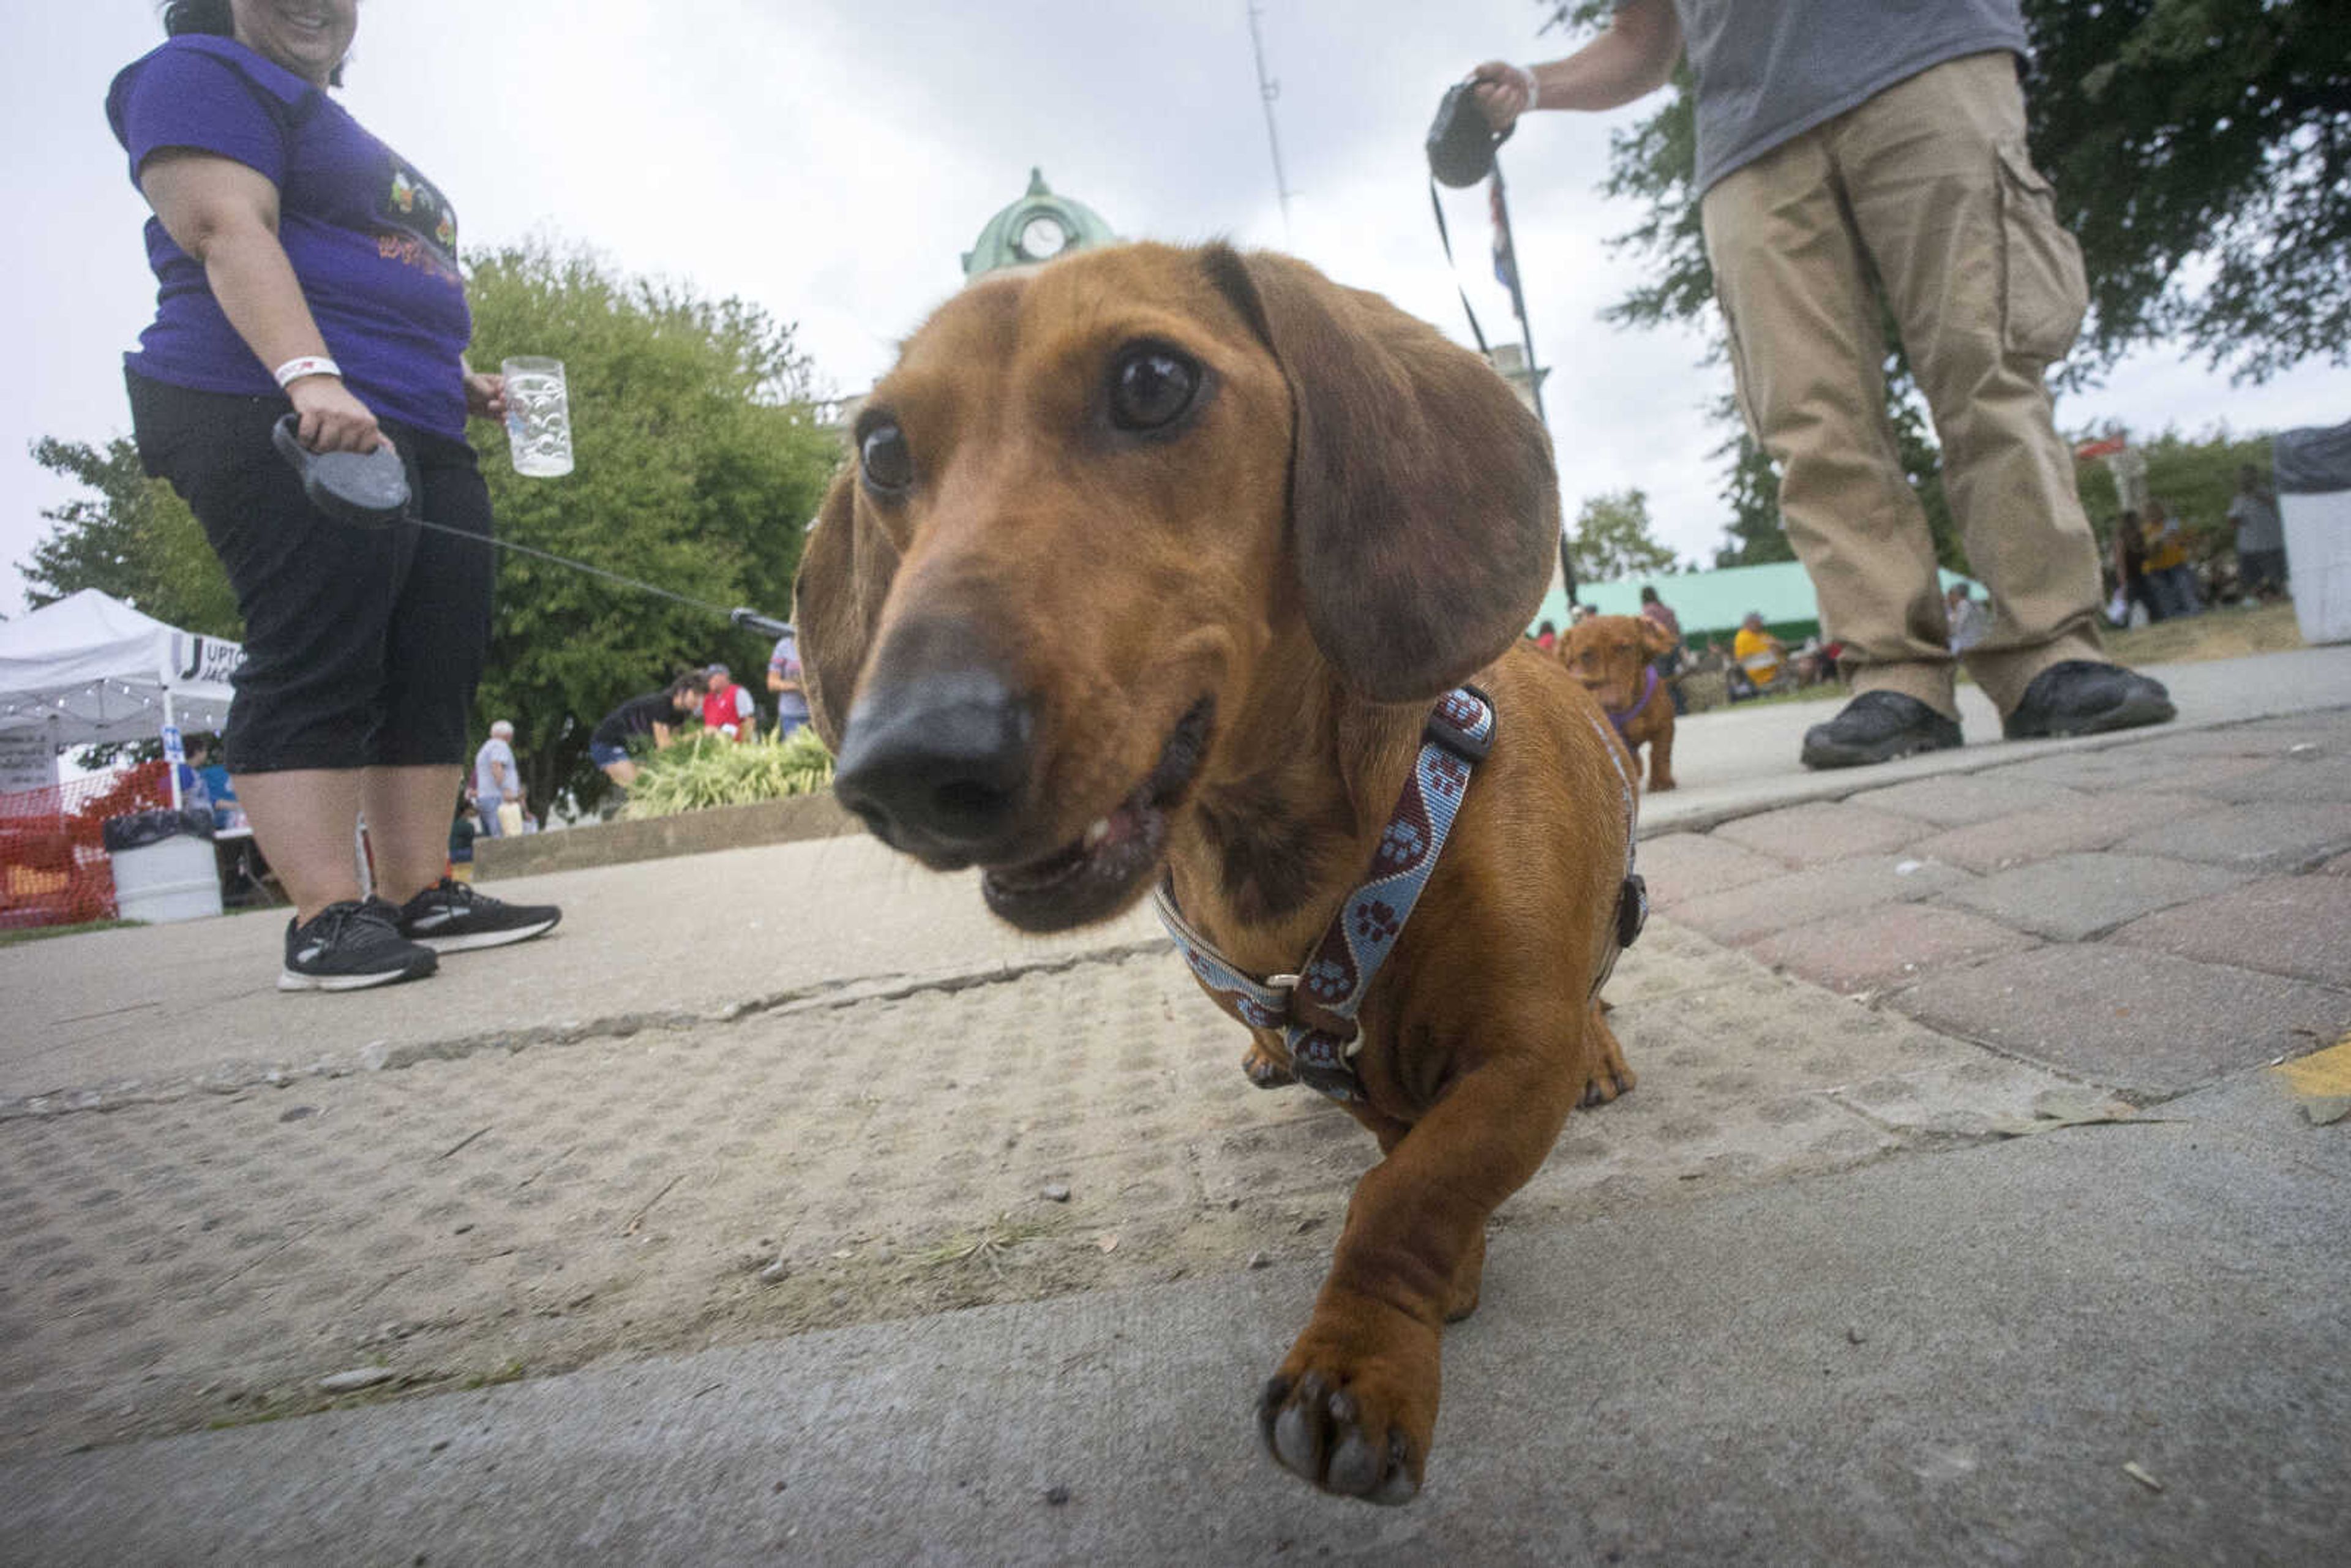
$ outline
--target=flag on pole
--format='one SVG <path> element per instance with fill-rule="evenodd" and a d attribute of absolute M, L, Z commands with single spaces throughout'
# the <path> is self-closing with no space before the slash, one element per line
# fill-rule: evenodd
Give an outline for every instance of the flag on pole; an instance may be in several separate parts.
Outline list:
<path fill-rule="evenodd" d="M 1493 272 L 1498 282 L 1510 293 L 1513 302 L 1514 312 L 1518 311 L 1520 298 L 1514 251 L 1500 181 L 1498 175 L 1489 180 L 1489 212 L 1493 224 L 1492 252 Z"/>

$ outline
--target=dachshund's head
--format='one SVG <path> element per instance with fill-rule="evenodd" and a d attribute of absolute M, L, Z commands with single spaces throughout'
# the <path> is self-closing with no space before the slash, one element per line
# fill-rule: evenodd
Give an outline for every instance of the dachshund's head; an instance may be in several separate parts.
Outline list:
<path fill-rule="evenodd" d="M 1235 738 L 1245 718 L 1323 681 L 1374 703 L 1426 703 L 1510 648 L 1542 593 L 1558 533 L 1557 493 L 1545 434 L 1489 366 L 1374 296 L 1339 287 L 1302 263 L 1270 255 L 1137 245 L 1082 253 L 1029 273 L 984 280 L 951 299 L 914 336 L 856 420 L 852 464 L 835 481 L 810 541 L 795 595 L 811 716 L 838 758 L 837 795 L 887 841 L 940 870 L 982 864 L 990 907 L 1025 930 L 1061 929 L 1115 915 L 1150 886 L 1176 821 L 1207 785 L 1250 766 Z"/>
<path fill-rule="evenodd" d="M 1635 706 L 1642 695 L 1649 665 L 1676 646 L 1675 635 L 1656 621 L 1641 616 L 1599 615 L 1572 626 L 1561 641 L 1559 657 L 1571 674 L 1593 694 L 1607 711 L 1622 714 Z"/>

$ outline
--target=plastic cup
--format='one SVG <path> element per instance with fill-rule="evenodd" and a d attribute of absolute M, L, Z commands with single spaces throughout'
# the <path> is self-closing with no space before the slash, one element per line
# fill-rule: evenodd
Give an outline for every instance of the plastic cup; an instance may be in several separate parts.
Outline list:
<path fill-rule="evenodd" d="M 570 474 L 574 465 L 564 366 L 559 360 L 541 357 L 519 357 L 504 360 L 502 366 L 507 408 L 506 418 L 514 470 L 526 476 L 554 477 Z"/>

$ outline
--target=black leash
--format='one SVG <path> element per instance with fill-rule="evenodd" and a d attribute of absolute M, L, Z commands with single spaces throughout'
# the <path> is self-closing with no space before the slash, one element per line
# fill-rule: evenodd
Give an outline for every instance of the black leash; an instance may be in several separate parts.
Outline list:
<path fill-rule="evenodd" d="M 313 453 L 299 444 L 298 415 L 288 413 L 273 428 L 273 444 L 302 479 L 307 497 L 320 512 L 335 520 L 360 528 L 385 528 L 401 522 L 545 560 L 722 617 L 737 627 L 778 638 L 793 630 L 790 624 L 747 608 L 727 609 L 625 575 L 536 548 L 427 521 L 412 511 L 413 494 L 404 462 L 389 443 L 371 453 Z"/>
<path fill-rule="evenodd" d="M 1522 345 L 1531 392 L 1537 418 L 1549 428 L 1541 393 L 1541 376 L 1536 362 L 1533 339 L 1526 310 L 1505 191 L 1498 157 L 1491 161 L 1492 198 L 1506 265 L 1503 268 L 1514 311 L 1522 328 Z M 1491 361 L 1490 349 L 1459 275 L 1436 179 L 1433 172 L 1428 184 L 1432 209 L 1448 266 L 1479 351 Z M 1572 607 L 1578 603 L 1578 582 L 1564 532 L 1560 551 L 1567 602 Z"/>
<path fill-rule="evenodd" d="M 1490 350 L 1477 316 L 1458 274 L 1458 268 L 1450 242 L 1449 230 L 1443 209 L 1437 183 L 1432 174 L 1428 185 L 1432 207 L 1449 271 L 1455 278 L 1458 294 L 1479 352 L 1490 360 Z"/>

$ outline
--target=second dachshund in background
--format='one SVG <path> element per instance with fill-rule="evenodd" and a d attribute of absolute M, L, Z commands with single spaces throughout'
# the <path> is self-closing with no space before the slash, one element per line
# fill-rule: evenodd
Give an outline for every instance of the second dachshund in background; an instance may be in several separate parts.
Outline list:
<path fill-rule="evenodd" d="M 1671 768 L 1676 716 L 1671 695 L 1655 664 L 1677 645 L 1672 632 L 1654 620 L 1638 616 L 1602 615 L 1573 624 L 1561 641 L 1559 657 L 1570 674 L 1596 697 L 1638 768 L 1640 747 L 1649 747 L 1647 789 L 1653 794 L 1676 788 Z"/>

